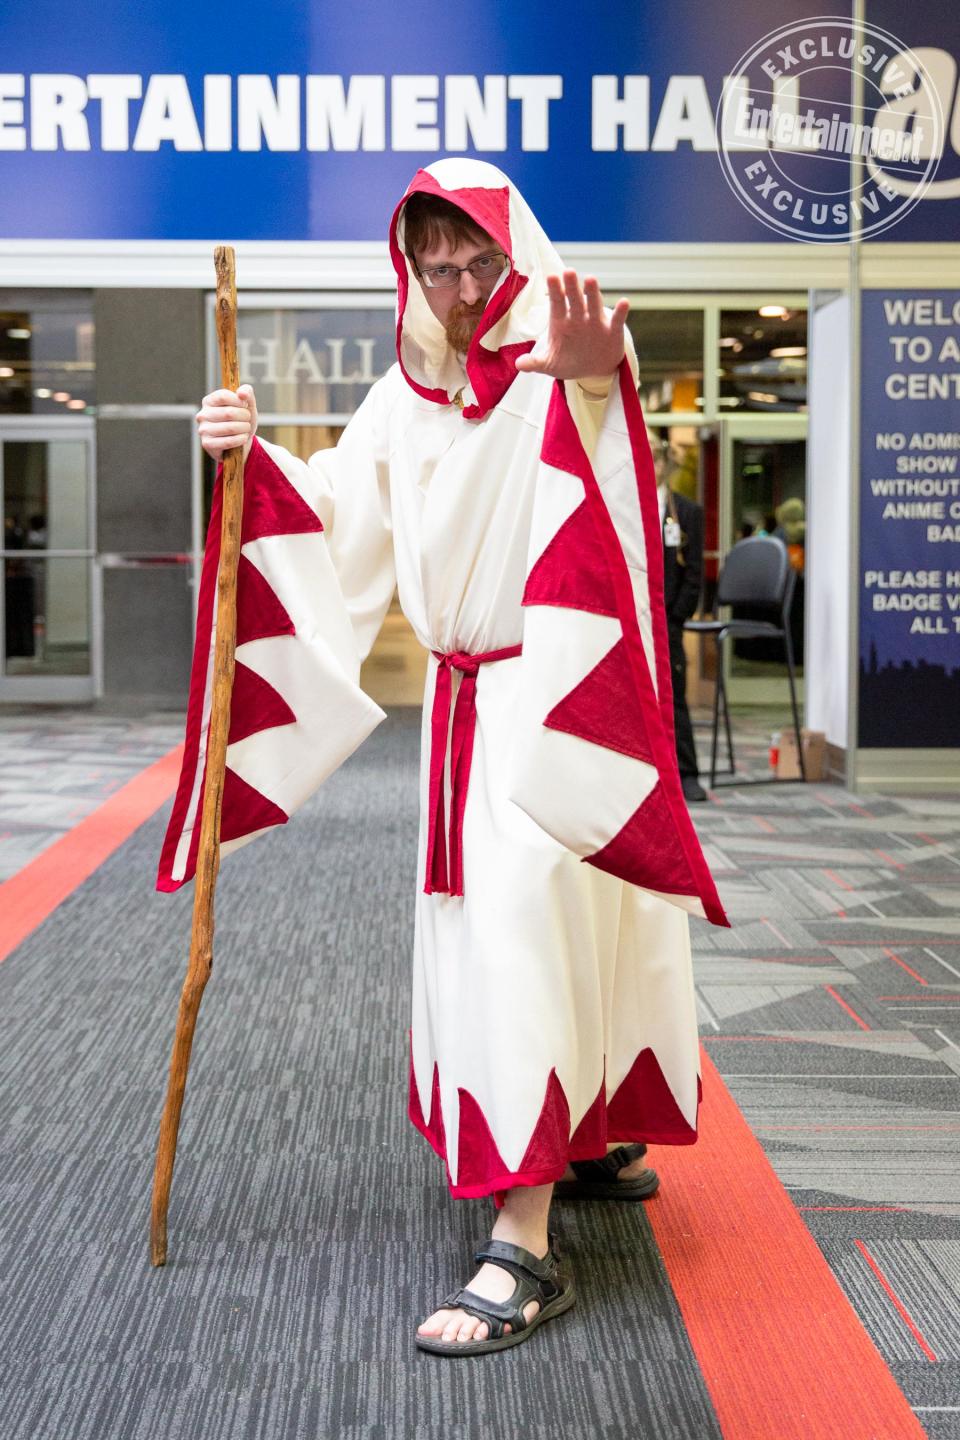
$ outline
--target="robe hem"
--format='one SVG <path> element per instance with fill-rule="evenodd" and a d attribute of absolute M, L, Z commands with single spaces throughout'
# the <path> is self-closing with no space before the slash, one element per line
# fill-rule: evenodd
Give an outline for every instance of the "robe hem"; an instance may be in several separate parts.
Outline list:
<path fill-rule="evenodd" d="M 514 1172 L 502 1171 L 473 1184 L 459 1185 L 451 1179 L 444 1138 L 439 1139 L 420 1112 L 419 1095 L 411 1061 L 409 1079 L 408 1118 L 414 1127 L 428 1142 L 434 1152 L 444 1163 L 448 1188 L 453 1199 L 472 1199 L 493 1197 L 498 1209 L 502 1206 L 504 1193 L 511 1189 L 555 1183 L 561 1178 L 568 1164 L 575 1160 L 602 1158 L 606 1153 L 606 1146 L 635 1143 L 650 1145 L 693 1145 L 699 1138 L 698 1126 L 702 1092 L 698 1076 L 697 1109 L 693 1127 L 673 1128 L 639 1127 L 621 1123 L 607 1132 L 602 1141 L 573 1144 L 575 1132 L 569 1138 L 566 1157 L 552 1166 Z"/>

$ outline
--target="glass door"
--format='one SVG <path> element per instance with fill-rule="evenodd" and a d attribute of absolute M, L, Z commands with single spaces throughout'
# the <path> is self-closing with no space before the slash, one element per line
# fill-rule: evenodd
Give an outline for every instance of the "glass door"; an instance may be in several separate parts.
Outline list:
<path fill-rule="evenodd" d="M 803 656 L 806 510 L 806 417 L 786 414 L 780 415 L 730 417 L 722 422 L 721 461 L 720 551 L 724 556 L 737 541 L 754 534 L 773 534 L 785 542 L 796 577 L 791 624 L 800 693 L 802 697 Z M 773 704 L 788 703 L 787 671 L 781 641 L 739 641 L 727 647 L 728 666 L 727 683 L 730 700 L 740 703 Z"/>
<path fill-rule="evenodd" d="M 0 422 L 0 486 L 4 527 L 2 551 L 4 582 L 0 596 L 0 701 L 85 701 L 97 694 L 99 667 L 99 602 L 94 561 L 94 433 L 92 419 L 50 424 L 12 419 Z"/>

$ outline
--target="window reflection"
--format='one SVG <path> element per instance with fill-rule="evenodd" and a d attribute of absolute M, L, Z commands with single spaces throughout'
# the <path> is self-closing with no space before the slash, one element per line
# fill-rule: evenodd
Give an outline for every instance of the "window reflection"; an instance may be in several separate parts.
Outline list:
<path fill-rule="evenodd" d="M 21 292 L 17 298 L 0 293 L 0 414 L 85 414 L 93 407 L 95 396 L 94 329 L 91 304 L 85 299 L 48 293 L 35 298 Z"/>
<path fill-rule="evenodd" d="M 696 427 L 683 425 L 649 425 L 649 434 L 657 438 L 666 463 L 661 473 L 666 475 L 669 489 L 699 503 L 700 441 Z"/>
<path fill-rule="evenodd" d="M 86 675 L 90 673 L 89 561 L 81 558 L 45 558 L 25 551 L 21 554 L 7 556 L 4 563 L 5 674 L 9 676 Z"/>
<path fill-rule="evenodd" d="M 722 413 L 765 412 L 795 412 L 805 410 L 807 397 L 807 311 L 771 304 L 752 309 L 720 312 L 720 405 Z"/>
<path fill-rule="evenodd" d="M 3 445 L 3 472 L 4 550 L 28 549 L 81 550 L 88 548 L 88 484 L 86 444 L 82 441 L 26 441 L 6 440 Z"/>
<path fill-rule="evenodd" d="M 638 385 L 641 402 L 647 414 L 703 411 L 703 312 L 699 310 L 656 310 L 634 309 L 629 314 L 627 323 L 635 344 L 639 367 Z"/>
<path fill-rule="evenodd" d="M 382 376 L 395 360 L 395 320 L 392 308 L 333 308 L 320 309 L 262 310 L 242 308 L 238 316 L 238 350 L 242 382 L 254 385 L 260 413 L 321 415 L 354 413 L 375 380 Z"/>
<path fill-rule="evenodd" d="M 805 466 L 806 441 L 798 440 L 736 440 L 733 449 L 733 513 L 736 524 L 734 541 L 754 535 L 772 535 L 784 542 L 796 578 L 790 625 L 798 671 L 802 671 L 804 638 L 806 513 Z M 781 641 L 736 640 L 731 673 L 737 676 L 787 674 Z M 733 612 L 743 618 L 777 619 L 772 614 L 736 606 Z"/>

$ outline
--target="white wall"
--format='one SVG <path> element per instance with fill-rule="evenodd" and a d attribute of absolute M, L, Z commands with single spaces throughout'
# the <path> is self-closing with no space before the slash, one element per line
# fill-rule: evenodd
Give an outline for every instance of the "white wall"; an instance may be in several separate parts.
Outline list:
<path fill-rule="evenodd" d="M 849 699 L 849 607 L 851 576 L 851 479 L 849 461 L 850 423 L 850 309 L 847 295 L 828 297 L 811 291 L 808 336 L 808 400 L 806 578 L 805 685 L 806 724 L 826 733 L 828 742 L 846 749 Z"/>

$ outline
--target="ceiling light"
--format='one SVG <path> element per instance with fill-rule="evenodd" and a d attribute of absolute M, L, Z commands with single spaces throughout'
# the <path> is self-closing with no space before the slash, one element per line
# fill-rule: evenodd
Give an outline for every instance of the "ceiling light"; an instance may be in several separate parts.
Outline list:
<path fill-rule="evenodd" d="M 8 338 L 15 340 L 27 340 L 31 338 L 32 332 L 30 328 L 20 327 L 7 328 L 6 334 Z"/>
<path fill-rule="evenodd" d="M 777 403 L 779 398 L 776 394 L 752 391 L 748 393 L 748 399 L 757 403 L 770 404 Z"/>
<path fill-rule="evenodd" d="M 735 347 L 740 343 L 735 337 L 731 337 L 720 337 L 719 344 L 721 348 Z"/>
<path fill-rule="evenodd" d="M 13 369 L 7 366 L 0 367 L 0 378 L 5 379 L 12 378 L 15 373 Z"/>
<path fill-rule="evenodd" d="M 76 398 L 68 401 L 66 407 L 71 410 L 84 409 L 86 408 L 86 402 L 82 399 Z"/>
<path fill-rule="evenodd" d="M 41 387 L 34 390 L 35 397 L 39 399 L 50 399 L 52 393 L 50 389 Z"/>
<path fill-rule="evenodd" d="M 781 305 L 764 305 L 759 308 L 758 313 L 761 317 L 785 319 L 790 313 L 788 309 Z"/>
<path fill-rule="evenodd" d="M 69 392 L 59 391 L 53 393 L 52 398 L 55 402 L 64 403 L 70 400 L 71 396 Z"/>
<path fill-rule="evenodd" d="M 803 346 L 785 346 L 776 348 L 769 350 L 769 355 L 773 358 L 792 358 L 805 357 L 807 354 L 807 347 Z"/>

